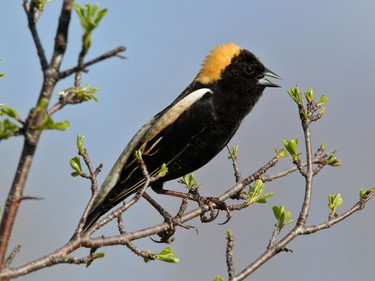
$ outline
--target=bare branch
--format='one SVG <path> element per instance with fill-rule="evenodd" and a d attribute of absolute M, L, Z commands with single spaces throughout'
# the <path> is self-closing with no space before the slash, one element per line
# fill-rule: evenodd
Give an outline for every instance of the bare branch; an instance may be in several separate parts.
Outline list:
<path fill-rule="evenodd" d="M 280 233 L 280 228 L 275 225 L 271 238 L 267 247 L 267 249 L 268 249 L 272 248 L 275 244 L 277 235 Z"/>
<path fill-rule="evenodd" d="M 35 124 L 39 124 L 43 114 L 38 114 L 35 110 L 31 110 L 23 128 L 25 139 L 22 152 L 12 185 L 7 198 L 5 205 L 3 216 L 0 227 L 0 267 L 3 263 L 9 240 L 20 203 L 23 197 L 23 192 L 28 174 L 30 170 L 32 160 L 42 131 L 40 130 L 35 130 Z M 24 6 L 27 13 L 31 32 L 36 45 L 44 74 L 44 80 L 37 104 L 43 99 L 47 99 L 47 107 L 57 80 L 57 74 L 66 48 L 67 36 L 73 0 L 65 0 L 63 4 L 56 36 L 54 52 L 50 65 L 48 66 L 40 40 L 35 27 L 35 8 L 32 3 L 30 7 L 24 1 Z"/>
<path fill-rule="evenodd" d="M 242 185 L 245 186 L 249 184 L 257 179 L 261 178 L 262 175 L 266 173 L 269 169 L 273 167 L 278 163 L 279 160 L 280 159 L 275 156 L 274 158 L 267 163 L 257 171 L 242 181 Z"/>
<path fill-rule="evenodd" d="M 115 56 L 122 58 L 124 58 L 123 56 L 117 55 L 121 52 L 123 52 L 127 49 L 123 46 L 120 46 L 99 56 L 81 65 L 78 65 L 72 68 L 66 70 L 59 73 L 59 79 L 62 79 L 74 73 L 85 70 L 88 66 L 92 65 L 99 62 L 112 57 Z"/>
<path fill-rule="evenodd" d="M 313 168 L 313 159 L 311 139 L 310 126 L 309 127 L 310 121 L 304 117 L 302 120 L 302 125 L 304 133 L 307 165 L 306 170 L 306 174 L 303 174 L 306 180 L 305 183 L 305 194 L 300 214 L 297 220 L 297 226 L 303 226 L 306 222 L 311 200 L 312 182 L 314 173 Z"/>
<path fill-rule="evenodd" d="M 227 238 L 226 255 L 226 259 L 228 275 L 228 279 L 229 281 L 233 280 L 235 274 L 233 260 L 233 256 L 234 240 L 232 232 L 229 229 L 227 232 Z"/>
<path fill-rule="evenodd" d="M 12 251 L 7 258 L 4 263 L 2 267 L 2 268 L 7 269 L 5 268 L 9 268 L 17 254 L 20 250 L 21 249 L 21 245 L 17 245 Z"/>
<path fill-rule="evenodd" d="M 56 34 L 55 38 L 55 42 L 54 49 L 50 65 L 51 68 L 58 72 L 64 56 L 67 45 L 68 37 L 68 33 L 71 16 L 71 12 L 73 7 L 73 0 L 64 0 L 60 16 Z"/>
<path fill-rule="evenodd" d="M 362 210 L 365 206 L 366 203 L 374 197 L 375 197 L 375 192 L 369 191 L 367 191 L 360 200 L 359 202 L 358 202 L 351 208 L 342 214 L 327 221 L 323 223 L 306 227 L 303 229 L 303 233 L 300 234 L 311 234 L 321 230 L 329 228 L 334 225 L 340 222 L 348 217 L 352 215 L 356 212 Z"/>
<path fill-rule="evenodd" d="M 226 146 L 229 154 L 232 161 L 236 183 L 240 183 L 242 180 L 241 172 L 240 171 L 239 166 L 238 159 L 237 155 L 233 155 L 233 154 L 229 146 L 228 145 Z"/>
<path fill-rule="evenodd" d="M 98 187 L 97 176 L 100 172 L 103 166 L 102 162 L 94 171 L 94 169 L 86 149 L 83 149 L 83 151 L 79 151 L 79 155 L 84 159 L 85 164 L 87 167 L 89 171 L 89 175 L 87 175 L 86 178 L 90 179 L 91 183 L 91 197 L 80 220 L 75 232 L 72 238 L 73 239 L 82 234 L 84 224 L 85 224 L 87 217 L 93 205 L 98 193 Z M 80 176 L 85 177 L 84 174 Z"/>
<path fill-rule="evenodd" d="M 36 24 L 38 16 L 37 14 L 40 13 L 36 7 L 35 1 L 30 1 L 24 0 L 23 2 L 23 6 L 27 16 L 28 22 L 28 26 L 32 36 L 37 51 L 41 66 L 43 72 L 47 69 L 49 65 L 46 58 L 45 54 L 38 32 L 36 28 Z"/>

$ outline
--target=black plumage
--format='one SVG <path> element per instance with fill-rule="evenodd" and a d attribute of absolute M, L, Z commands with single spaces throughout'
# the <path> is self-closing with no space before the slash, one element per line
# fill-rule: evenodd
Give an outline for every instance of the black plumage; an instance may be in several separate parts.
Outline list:
<path fill-rule="evenodd" d="M 279 87 L 266 79 L 266 76 L 280 78 L 268 69 L 250 52 L 240 48 L 234 44 L 225 44 L 214 49 L 204 62 L 201 70 L 189 86 L 166 108 L 145 124 L 133 138 L 123 152 L 103 184 L 93 207 L 88 216 L 84 229 L 86 230 L 105 213 L 142 187 L 145 181 L 144 177 L 134 154 L 136 150 L 142 151 L 142 157 L 150 174 L 155 176 L 164 162 L 168 168 L 168 173 L 152 184 L 161 188 L 164 182 L 178 178 L 202 167 L 220 152 L 234 135 L 244 117 L 249 113 L 264 91 L 265 87 Z"/>

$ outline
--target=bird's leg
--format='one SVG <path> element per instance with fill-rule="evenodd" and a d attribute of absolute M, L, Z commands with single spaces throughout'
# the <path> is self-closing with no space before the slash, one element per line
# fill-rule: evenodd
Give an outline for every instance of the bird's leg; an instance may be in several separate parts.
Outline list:
<path fill-rule="evenodd" d="M 160 213 L 160 215 L 162 215 L 165 220 L 166 221 L 167 221 L 171 220 L 172 216 L 159 204 L 145 192 L 144 192 L 142 196 Z"/>
<path fill-rule="evenodd" d="M 178 217 L 174 217 L 171 215 L 159 204 L 149 195 L 145 192 L 144 192 L 142 196 L 163 216 L 164 220 L 168 223 L 170 227 L 166 230 L 157 234 L 161 237 L 160 238 L 159 242 L 151 238 L 154 242 L 161 243 L 165 243 L 169 244 L 173 242 L 174 240 L 173 236 L 175 232 L 176 228 L 177 225 L 187 229 L 194 228 L 193 226 L 186 225 L 180 222 Z"/>
<path fill-rule="evenodd" d="M 218 210 L 224 210 L 227 212 L 227 220 L 219 224 L 224 224 L 228 222 L 231 217 L 231 213 L 227 206 L 225 202 L 214 197 L 203 197 L 199 194 L 197 190 L 193 189 L 190 190 L 189 193 L 185 193 L 177 191 L 163 189 L 163 188 L 158 185 L 156 186 L 151 186 L 154 191 L 158 194 L 167 195 L 175 197 L 183 198 L 191 200 L 196 201 L 201 208 L 204 204 L 205 205 L 209 206 L 210 211 L 210 215 L 211 216 L 207 217 L 203 214 L 201 214 L 201 221 L 205 223 L 214 221 L 218 215 L 219 211 L 215 214 L 214 210 L 215 210 L 213 204 L 215 204 Z"/>

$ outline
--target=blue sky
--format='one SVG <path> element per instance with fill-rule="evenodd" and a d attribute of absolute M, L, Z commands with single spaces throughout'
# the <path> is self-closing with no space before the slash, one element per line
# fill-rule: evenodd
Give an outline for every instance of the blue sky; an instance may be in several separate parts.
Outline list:
<path fill-rule="evenodd" d="M 56 120 L 70 120 L 71 126 L 67 132 L 45 132 L 42 136 L 24 194 L 45 197 L 41 202 L 27 201 L 21 206 L 11 245 L 22 244 L 22 250 L 15 262 L 19 264 L 48 253 L 68 240 L 89 197 L 89 182 L 70 177 L 69 159 L 76 155 L 75 140 L 77 132 L 86 135 L 85 143 L 94 164 L 104 163 L 101 181 L 134 133 L 150 118 L 170 103 L 194 78 L 203 59 L 215 45 L 233 41 L 256 54 L 266 66 L 283 78 L 280 89 L 268 89 L 242 125 L 230 144 L 240 146 L 240 165 L 244 176 L 259 168 L 273 156 L 275 148 L 281 148 L 283 139 L 302 138 L 297 110 L 287 95 L 286 90 L 297 85 L 303 90 L 311 87 L 329 97 L 324 118 L 312 126 L 313 142 L 315 149 L 325 140 L 328 150 L 336 150 L 344 165 L 339 168 L 327 168 L 315 178 L 311 213 L 308 223 L 320 223 L 328 217 L 327 194 L 341 192 L 345 202 L 339 210 L 344 211 L 356 202 L 360 187 L 374 187 L 375 128 L 373 123 L 375 98 L 373 87 L 375 68 L 375 3 L 371 1 L 164 1 L 101 1 L 99 6 L 109 8 L 108 14 L 93 35 L 93 42 L 88 59 L 121 45 L 127 46 L 126 60 L 114 58 L 91 67 L 89 73 L 83 75 L 83 82 L 99 88 L 99 102 L 68 107 L 54 116 Z M 225 227 L 212 223 L 204 226 L 197 220 L 192 222 L 200 232 L 178 229 L 175 242 L 171 245 L 182 262 L 174 265 L 155 262 L 146 264 L 123 247 L 106 248 L 106 259 L 97 261 L 88 270 L 82 266 L 62 265 L 34 273 L 23 280 L 101 280 L 105 278 L 129 280 L 211 280 L 217 275 L 225 276 L 225 235 L 227 228 L 232 228 L 235 238 L 235 263 L 237 271 L 257 257 L 266 247 L 274 225 L 271 206 L 284 205 L 297 217 L 303 194 L 303 179 L 298 174 L 267 184 L 267 192 L 276 192 L 269 204 L 255 206 L 235 215 Z M 374 214 L 375 204 L 371 202 L 363 211 L 331 229 L 312 235 L 298 238 L 289 245 L 295 253 L 282 253 L 253 274 L 253 280 L 306 280 L 372 280 L 375 274 L 373 238 L 375 234 Z M 5 1 L 0 12 L 0 58 L 0 71 L 7 75 L 0 80 L 0 101 L 16 108 L 24 118 L 37 99 L 42 77 L 39 64 L 20 1 Z M 216 196 L 234 183 L 231 165 L 224 152 L 196 173 L 204 195 Z M 12 180 L 23 140 L 18 138 L 0 143 L 1 202 L 2 206 Z M 61 0 L 48 3 L 38 25 L 46 53 L 50 57 Z M 130 231 L 161 220 L 150 207 L 143 203 L 126 213 L 125 222 Z M 62 70 L 75 65 L 79 49 L 81 30 L 75 14 L 71 24 L 68 49 Z M 164 246 L 145 240 L 135 242 L 142 248 L 160 251 Z M 168 210 L 175 211 L 179 201 L 156 197 Z M 69 78 L 56 85 L 54 101 L 58 99 L 57 92 L 72 85 L 74 78 Z M 287 167 L 291 164 L 285 158 L 279 168 Z M 173 181 L 168 188 L 180 188 Z M 113 227 L 105 230 L 113 234 Z"/>

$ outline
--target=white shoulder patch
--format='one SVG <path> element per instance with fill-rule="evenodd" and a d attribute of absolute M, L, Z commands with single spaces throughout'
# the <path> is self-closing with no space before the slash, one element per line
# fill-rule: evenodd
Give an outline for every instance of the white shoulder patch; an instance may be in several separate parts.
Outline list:
<path fill-rule="evenodd" d="M 154 137 L 160 132 L 175 121 L 178 117 L 206 94 L 208 93 L 213 94 L 213 92 L 208 88 L 201 88 L 189 94 L 182 99 L 178 102 L 161 116 L 149 130 L 146 136 L 146 141 L 150 140 Z"/>

